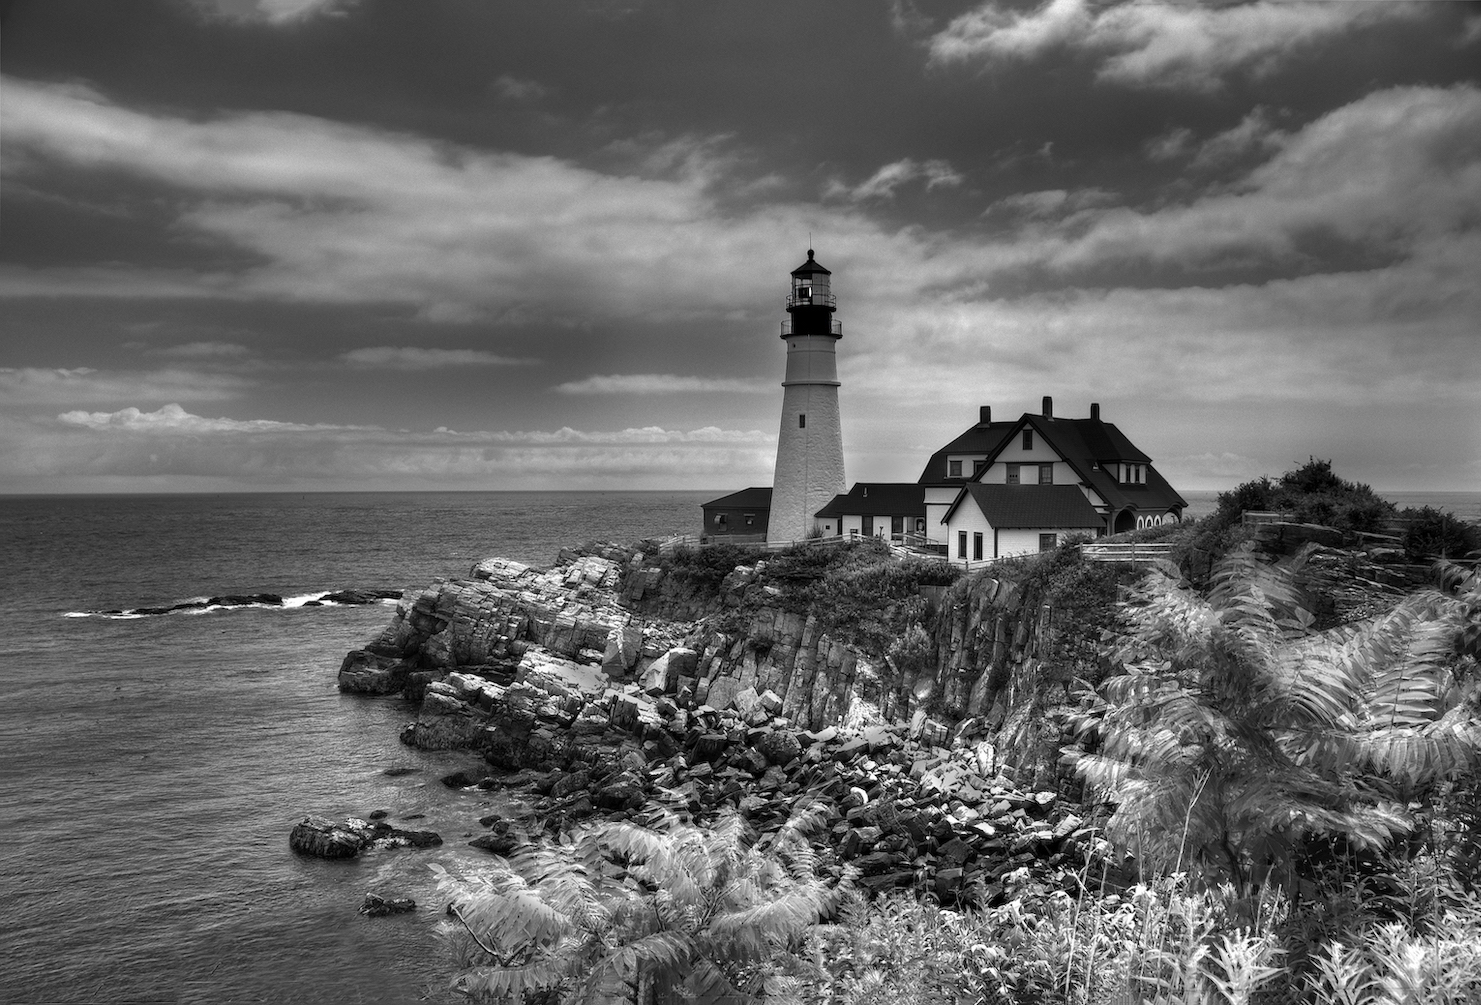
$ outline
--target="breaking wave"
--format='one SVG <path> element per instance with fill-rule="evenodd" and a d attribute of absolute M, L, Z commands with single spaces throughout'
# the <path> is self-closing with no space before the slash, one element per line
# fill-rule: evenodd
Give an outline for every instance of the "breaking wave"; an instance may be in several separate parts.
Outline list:
<path fill-rule="evenodd" d="M 361 606 L 395 601 L 401 597 L 403 591 L 384 589 L 326 591 L 292 596 L 269 593 L 235 594 L 193 598 L 167 606 L 85 611 L 68 611 L 62 616 L 70 618 L 92 618 L 124 620 L 174 615 L 184 615 L 248 609 L 295 609 L 311 607 Z"/>

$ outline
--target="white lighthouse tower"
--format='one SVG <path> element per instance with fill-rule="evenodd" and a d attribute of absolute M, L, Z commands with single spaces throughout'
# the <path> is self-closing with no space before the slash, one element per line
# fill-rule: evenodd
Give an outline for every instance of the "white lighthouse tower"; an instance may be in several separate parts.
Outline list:
<path fill-rule="evenodd" d="M 811 248 L 806 262 L 792 273 L 786 309 L 790 318 L 782 322 L 781 335 L 788 346 L 779 437 L 767 537 L 769 542 L 803 540 L 814 527 L 814 514 L 846 489 L 843 459 L 835 344 L 841 337 L 841 323 L 833 318 L 837 303 L 830 289 L 830 272 L 816 262 Z"/>

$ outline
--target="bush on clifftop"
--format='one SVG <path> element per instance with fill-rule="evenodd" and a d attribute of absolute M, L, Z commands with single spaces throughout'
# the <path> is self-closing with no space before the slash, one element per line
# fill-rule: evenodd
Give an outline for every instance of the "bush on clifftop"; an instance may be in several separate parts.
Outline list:
<path fill-rule="evenodd" d="M 1295 522 L 1321 524 L 1347 533 L 1379 531 L 1395 516 L 1395 507 L 1365 484 L 1346 481 L 1332 471 L 1331 461 L 1311 457 L 1306 464 L 1285 473 L 1276 482 L 1265 476 L 1244 483 L 1229 492 L 1220 493 L 1214 522 L 1220 529 L 1238 524 L 1244 511 L 1271 511 L 1289 513 Z"/>
<path fill-rule="evenodd" d="M 1410 521 L 1404 537 L 1404 547 L 1407 556 L 1416 561 L 1435 557 L 1454 558 L 1462 557 L 1481 548 L 1481 530 L 1447 512 L 1427 506 L 1416 509 L 1406 509 L 1402 515 Z"/>

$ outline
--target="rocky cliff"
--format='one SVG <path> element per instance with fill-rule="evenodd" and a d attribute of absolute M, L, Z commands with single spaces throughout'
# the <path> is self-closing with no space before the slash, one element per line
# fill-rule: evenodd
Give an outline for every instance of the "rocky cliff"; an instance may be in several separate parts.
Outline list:
<path fill-rule="evenodd" d="M 1097 684 L 1110 669 L 1101 646 L 1120 588 L 1140 574 L 1131 567 L 1085 564 L 1072 549 L 963 578 L 939 563 L 899 561 L 872 544 L 830 554 L 810 549 L 789 557 L 717 551 L 662 560 L 650 550 L 591 545 L 565 551 L 548 571 L 497 558 L 478 564 L 467 579 L 441 581 L 402 596 L 391 623 L 362 649 L 348 653 L 338 676 L 341 690 L 379 695 L 402 694 L 418 706 L 401 739 L 417 748 L 477 750 L 494 775 L 449 779 L 450 784 L 512 785 L 528 793 L 538 818 L 557 831 L 593 814 L 624 815 L 661 805 L 699 817 L 733 804 L 764 830 L 804 798 L 826 799 L 833 808 L 834 848 L 861 868 L 870 887 L 925 885 L 949 899 L 966 883 L 1000 891 L 1029 876 L 1065 884 L 1102 844 L 1059 793 L 1078 791 L 1058 764 L 1076 689 Z M 1318 562 L 1335 619 L 1364 614 L 1376 591 L 1398 591 L 1374 559 L 1330 550 Z M 497 850 L 531 837 L 504 829 L 478 846 Z"/>

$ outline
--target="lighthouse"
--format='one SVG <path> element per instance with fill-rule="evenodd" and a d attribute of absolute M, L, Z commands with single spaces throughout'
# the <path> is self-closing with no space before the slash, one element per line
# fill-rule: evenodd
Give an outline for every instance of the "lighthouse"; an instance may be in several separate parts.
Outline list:
<path fill-rule="evenodd" d="M 830 289 L 830 272 L 816 261 L 810 248 L 806 262 L 791 273 L 791 286 L 786 302 L 787 320 L 782 321 L 781 336 L 787 345 L 783 400 L 767 537 L 771 543 L 806 539 L 814 526 L 813 515 L 846 490 L 843 458 L 835 347 L 842 334 L 840 322 L 834 318 L 837 303 Z"/>

